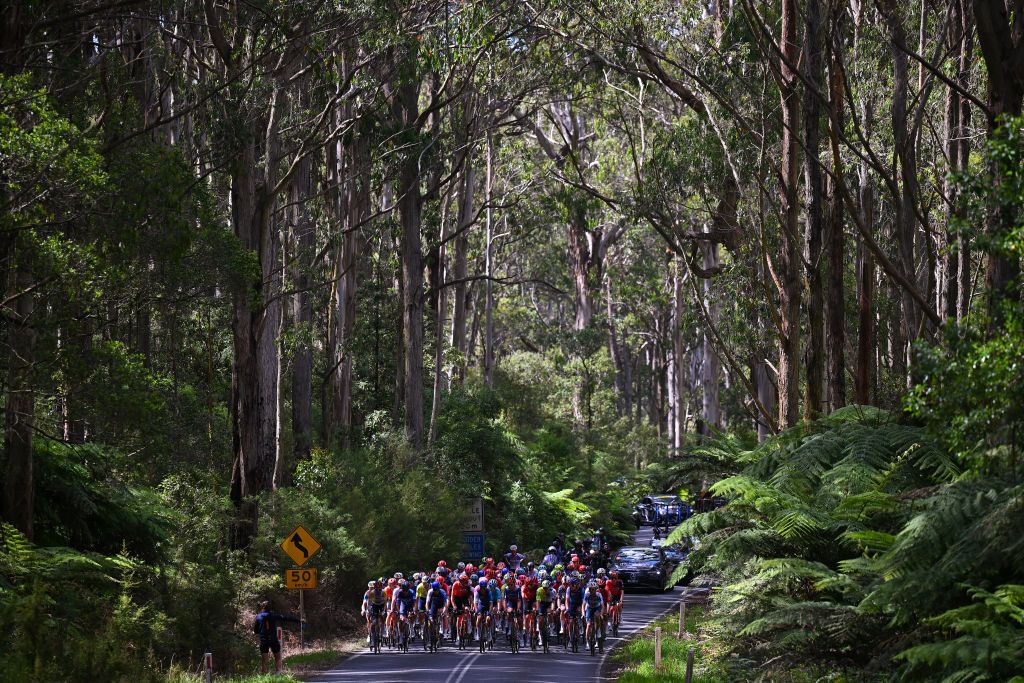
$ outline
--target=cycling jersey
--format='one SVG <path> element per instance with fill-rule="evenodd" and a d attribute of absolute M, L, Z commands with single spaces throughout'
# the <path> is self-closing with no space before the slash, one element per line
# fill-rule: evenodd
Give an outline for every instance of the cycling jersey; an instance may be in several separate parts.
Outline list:
<path fill-rule="evenodd" d="M 407 588 L 406 589 L 397 591 L 395 594 L 395 601 L 397 604 L 400 614 L 404 614 L 413 610 L 412 609 L 416 598 L 415 592 L 411 589 Z"/>
<path fill-rule="evenodd" d="M 524 598 L 531 601 L 535 599 L 537 594 L 538 588 L 537 584 L 531 581 L 527 581 L 523 586 L 522 591 Z"/>
<path fill-rule="evenodd" d="M 499 588 L 495 587 L 493 588 L 489 588 L 490 598 L 490 602 L 493 604 L 497 604 L 501 597 L 501 592 Z"/>
<path fill-rule="evenodd" d="M 582 604 L 584 596 L 583 589 L 570 589 L 567 594 L 568 602 L 570 608 L 575 608 Z"/>
<path fill-rule="evenodd" d="M 428 585 L 424 583 L 419 583 L 416 588 L 416 598 L 425 598 L 429 589 Z"/>
<path fill-rule="evenodd" d="M 536 592 L 536 600 L 541 603 L 550 603 L 552 600 L 551 590 L 546 588 L 542 587 L 538 588 Z"/>
<path fill-rule="evenodd" d="M 383 589 L 370 589 L 365 593 L 364 598 L 368 603 L 376 606 L 380 606 L 384 605 L 389 597 Z"/>
<path fill-rule="evenodd" d="M 520 591 L 514 587 L 506 587 L 503 591 L 503 596 L 508 607 L 514 609 L 518 607 L 521 598 Z"/>
<path fill-rule="evenodd" d="M 605 584 L 605 590 L 608 596 L 612 597 L 621 595 L 623 591 L 623 582 L 619 579 L 609 579 Z"/>

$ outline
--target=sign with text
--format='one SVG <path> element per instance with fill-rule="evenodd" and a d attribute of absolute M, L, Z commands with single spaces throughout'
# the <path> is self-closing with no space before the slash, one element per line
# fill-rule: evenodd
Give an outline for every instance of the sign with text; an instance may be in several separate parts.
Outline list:
<path fill-rule="evenodd" d="M 319 542 L 306 530 L 300 525 L 284 538 L 280 546 L 296 565 L 301 567 L 321 549 Z"/>
<path fill-rule="evenodd" d="M 284 575 L 286 589 L 316 589 L 318 581 L 317 569 L 312 567 L 307 568 L 285 570 Z"/>
<path fill-rule="evenodd" d="M 484 530 L 484 505 L 482 497 L 471 498 L 467 502 L 466 515 L 462 530 L 465 532 L 471 532 L 482 533 Z"/>
<path fill-rule="evenodd" d="M 483 533 L 473 533 L 465 532 L 463 536 L 462 558 L 467 561 L 478 562 L 484 556 L 485 548 L 485 537 Z"/>

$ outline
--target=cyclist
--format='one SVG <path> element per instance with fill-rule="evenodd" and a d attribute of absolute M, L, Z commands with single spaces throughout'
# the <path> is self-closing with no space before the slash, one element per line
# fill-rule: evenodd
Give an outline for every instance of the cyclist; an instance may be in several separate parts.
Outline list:
<path fill-rule="evenodd" d="M 382 579 L 368 582 L 368 590 L 364 593 L 361 610 L 361 615 L 365 616 L 367 621 L 367 643 L 370 644 L 371 631 L 374 620 L 379 620 L 383 614 L 387 603 L 387 597 L 384 590 Z"/>
<path fill-rule="evenodd" d="M 551 581 L 545 577 L 537 591 L 536 596 L 539 619 L 538 626 L 540 630 L 542 638 L 546 641 L 548 637 L 549 630 L 548 621 L 548 614 L 551 610 L 552 604 L 555 598 L 555 593 L 552 587 Z"/>
<path fill-rule="evenodd" d="M 591 581 L 587 585 L 584 601 L 586 608 L 585 612 L 586 632 L 586 638 L 588 642 L 593 629 L 600 629 L 601 618 L 604 611 L 604 600 L 602 595 L 597 589 L 597 585 L 596 581 Z M 603 641 L 598 637 L 599 644 L 603 652 Z"/>
<path fill-rule="evenodd" d="M 399 622 L 408 623 L 408 615 L 412 613 L 415 617 L 416 599 L 416 593 L 404 578 L 399 580 L 399 584 L 398 588 L 394 593 L 392 608 L 396 624 L 396 626 Z"/>
<path fill-rule="evenodd" d="M 609 579 L 605 583 L 605 593 L 614 624 L 617 615 L 621 619 L 621 613 L 624 602 L 624 586 L 616 570 L 612 570 L 609 575 Z"/>
<path fill-rule="evenodd" d="M 397 615 L 393 610 L 393 603 L 394 595 L 398 588 L 398 575 L 388 580 L 385 588 L 385 592 L 387 608 L 386 627 L 385 632 L 390 635 L 397 626 Z"/>
<path fill-rule="evenodd" d="M 471 588 L 469 584 L 469 578 L 467 574 L 461 573 L 457 581 L 453 583 L 449 595 L 449 605 L 455 620 L 452 626 L 452 641 L 457 638 L 458 619 L 462 612 L 468 608 L 471 597 Z"/>
<path fill-rule="evenodd" d="M 551 546 L 547 549 L 547 553 L 542 560 L 542 564 L 549 567 L 553 566 L 559 562 L 559 558 L 556 552 L 555 546 Z"/>
<path fill-rule="evenodd" d="M 281 644 L 277 636 L 277 624 L 284 622 L 298 623 L 304 626 L 300 619 L 286 615 L 270 611 L 271 601 L 262 601 L 260 605 L 260 610 L 255 620 L 253 628 L 254 633 L 258 634 L 260 639 L 261 673 L 266 673 L 268 660 L 270 653 L 274 653 L 275 663 L 275 673 L 280 674 L 282 669 Z"/>
<path fill-rule="evenodd" d="M 435 580 L 431 585 L 427 593 L 426 604 L 429 615 L 429 620 L 435 627 L 440 628 L 438 621 L 438 616 L 439 610 L 444 617 L 444 611 L 448 598 L 446 591 L 442 588 L 442 584 Z"/>
<path fill-rule="evenodd" d="M 476 616 L 476 633 L 481 641 L 485 639 L 490 621 L 491 599 L 491 595 L 488 583 L 487 577 L 481 577 L 477 586 L 473 592 L 474 594 L 474 612 Z"/>
<path fill-rule="evenodd" d="M 518 552 L 518 546 L 514 544 L 509 546 L 509 552 L 504 555 L 504 559 L 507 566 L 514 571 L 519 569 L 524 557 L 523 555 Z"/>
<path fill-rule="evenodd" d="M 565 633 L 569 634 L 569 627 L 573 619 L 579 616 L 584 599 L 583 590 L 579 580 L 578 576 L 574 575 L 569 579 L 569 585 L 566 591 L 564 606 L 563 624 Z"/>
<path fill-rule="evenodd" d="M 426 573 L 422 573 L 419 578 L 419 582 L 416 585 L 415 591 L 416 599 L 416 612 L 418 616 L 418 621 L 421 627 L 425 625 L 426 619 L 426 601 L 430 586 L 430 579 Z"/>
<path fill-rule="evenodd" d="M 501 607 L 506 615 L 506 633 L 508 633 L 508 619 L 514 620 L 516 625 L 521 629 L 522 603 L 521 589 L 516 584 L 511 574 L 507 574 L 504 585 L 502 589 L 502 598 Z"/>

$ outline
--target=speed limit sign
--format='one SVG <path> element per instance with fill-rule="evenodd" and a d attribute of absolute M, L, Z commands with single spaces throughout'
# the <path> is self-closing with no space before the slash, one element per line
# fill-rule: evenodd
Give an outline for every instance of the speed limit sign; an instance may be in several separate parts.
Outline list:
<path fill-rule="evenodd" d="M 289 589 L 298 589 L 300 590 L 317 588 L 318 577 L 316 568 L 308 567 L 309 568 L 289 569 L 284 571 L 285 586 Z"/>

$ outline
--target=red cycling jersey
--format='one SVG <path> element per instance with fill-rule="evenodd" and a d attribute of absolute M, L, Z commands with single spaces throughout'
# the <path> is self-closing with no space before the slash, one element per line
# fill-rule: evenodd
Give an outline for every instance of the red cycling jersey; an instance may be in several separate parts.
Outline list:
<path fill-rule="evenodd" d="M 618 596 L 622 594 L 623 590 L 623 582 L 619 579 L 610 579 L 605 582 L 605 591 L 608 596 Z"/>
<path fill-rule="evenodd" d="M 537 581 L 529 580 L 522 586 L 522 594 L 525 599 L 530 600 L 535 600 L 538 587 Z"/>
<path fill-rule="evenodd" d="M 461 598 L 466 597 L 470 594 L 470 589 L 468 585 L 464 584 L 460 581 L 453 583 L 451 591 L 452 596 L 457 598 Z"/>

